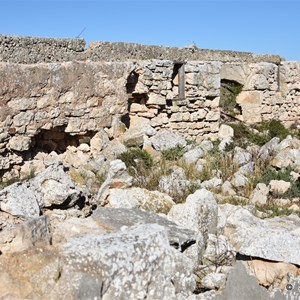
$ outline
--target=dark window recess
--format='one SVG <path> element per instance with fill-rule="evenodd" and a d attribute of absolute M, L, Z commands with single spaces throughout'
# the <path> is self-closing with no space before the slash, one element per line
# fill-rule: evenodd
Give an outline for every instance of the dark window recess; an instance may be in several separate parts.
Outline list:
<path fill-rule="evenodd" d="M 127 82 L 126 86 L 127 94 L 132 94 L 135 89 L 135 87 L 138 81 L 139 76 L 136 72 L 132 71 L 127 78 Z"/>
<path fill-rule="evenodd" d="M 174 94 L 174 99 L 181 99 L 179 100 L 185 99 L 185 76 L 184 63 L 175 63 L 174 65 L 172 77 L 172 87 Z"/>

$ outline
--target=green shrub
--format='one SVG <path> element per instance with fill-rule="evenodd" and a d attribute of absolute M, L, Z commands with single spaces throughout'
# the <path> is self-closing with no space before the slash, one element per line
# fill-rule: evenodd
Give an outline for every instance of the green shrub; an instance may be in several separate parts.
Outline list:
<path fill-rule="evenodd" d="M 133 168 L 135 169 L 139 167 L 145 168 L 146 169 L 150 169 L 153 165 L 153 160 L 150 154 L 146 152 L 146 151 L 139 148 L 130 148 L 130 149 L 123 153 L 118 156 L 118 159 L 121 159 L 125 164 L 129 171 Z"/>
<path fill-rule="evenodd" d="M 162 158 L 171 161 L 175 161 L 181 158 L 185 152 L 185 147 L 177 145 L 176 147 L 171 148 L 167 150 L 163 150 L 162 153 Z"/>
<path fill-rule="evenodd" d="M 261 146 L 268 142 L 274 137 L 279 137 L 281 140 L 286 138 L 291 132 L 286 128 L 284 126 L 279 120 L 273 120 L 269 122 L 261 122 L 252 126 L 252 127 L 240 122 L 241 123 L 228 123 L 227 125 L 231 126 L 234 130 L 234 137 L 237 144 L 243 147 L 247 146 L 248 143 L 255 144 Z"/>
<path fill-rule="evenodd" d="M 268 128 L 269 134 L 271 137 L 271 138 L 275 137 L 279 137 L 281 140 L 286 138 L 289 134 L 289 130 L 286 128 L 284 126 L 280 121 L 276 120 L 272 120 L 268 125 Z"/>

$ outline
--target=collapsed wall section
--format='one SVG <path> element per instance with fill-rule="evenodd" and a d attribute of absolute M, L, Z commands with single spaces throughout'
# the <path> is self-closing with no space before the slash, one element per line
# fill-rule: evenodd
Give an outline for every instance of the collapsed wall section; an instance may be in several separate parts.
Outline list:
<path fill-rule="evenodd" d="M 87 135 L 104 127 L 110 127 L 114 118 L 119 117 L 126 113 L 128 100 L 125 87 L 127 76 L 133 67 L 133 63 L 114 63 L 69 62 L 59 63 L 26 65 L 7 63 L 0 63 L 0 129 L 0 169 L 8 169 L 16 163 L 22 163 L 23 158 L 38 149 L 45 148 L 45 139 L 50 139 L 51 134 L 46 133 L 52 131 L 52 146 L 48 143 L 48 147 L 64 149 L 70 137 Z"/>

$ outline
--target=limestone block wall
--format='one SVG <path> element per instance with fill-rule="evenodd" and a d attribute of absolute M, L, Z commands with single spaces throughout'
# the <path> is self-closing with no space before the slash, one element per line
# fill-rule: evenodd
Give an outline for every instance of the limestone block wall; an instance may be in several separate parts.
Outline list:
<path fill-rule="evenodd" d="M 300 115 L 300 62 L 290 62 L 282 62 L 280 66 L 280 82 L 279 80 L 280 88 L 280 97 L 281 103 L 279 104 L 278 115 L 277 117 L 284 122 L 289 126 L 293 124 L 299 125 Z"/>
<path fill-rule="evenodd" d="M 119 117 L 127 112 L 128 100 L 126 89 L 127 76 L 133 68 L 133 64 L 129 62 L 117 63 L 71 62 L 65 63 L 35 64 L 24 65 L 26 64 L 0 63 L 0 169 L 9 169 L 14 163 L 20 163 L 34 152 L 33 148 L 48 151 L 63 151 L 68 144 L 76 141 L 75 136 L 89 135 L 95 133 L 101 128 L 110 127 L 114 118 Z"/>
<path fill-rule="evenodd" d="M 236 99 L 242 110 L 242 114 L 238 117 L 249 124 L 274 119 L 282 121 L 286 126 L 290 126 L 298 121 L 300 112 L 299 105 L 300 100 L 299 96 L 300 66 L 300 62 L 282 62 L 278 65 L 273 63 L 259 62 L 260 63 L 240 64 L 235 64 L 227 63 L 222 65 L 221 72 L 221 79 L 225 79 L 235 81 L 243 85 L 243 89 Z"/>
<path fill-rule="evenodd" d="M 176 131 L 192 140 L 200 141 L 206 137 L 216 138 L 218 133 L 220 116 L 219 107 L 220 77 L 221 62 L 212 62 L 190 61 L 184 64 L 180 64 L 169 61 L 153 60 L 140 63 L 134 71 L 140 73 L 130 99 L 129 112 L 130 116 L 146 118 L 150 119 L 150 124 L 155 128 L 169 128 Z M 178 67 L 183 67 L 183 73 L 181 79 L 176 72 Z M 184 90 L 184 97 L 180 99 L 180 88 Z"/>

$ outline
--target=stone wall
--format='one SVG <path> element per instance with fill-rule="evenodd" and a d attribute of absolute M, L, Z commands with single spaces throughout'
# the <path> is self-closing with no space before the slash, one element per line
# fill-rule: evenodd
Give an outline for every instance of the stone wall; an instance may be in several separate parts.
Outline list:
<path fill-rule="evenodd" d="M 9 169 L 15 162 L 20 163 L 29 156 L 34 154 L 35 149 L 49 152 L 53 150 L 59 152 L 64 150 L 69 144 L 77 143 L 80 136 L 94 134 L 101 128 L 110 127 L 114 118 L 118 118 L 122 115 L 126 114 L 128 99 L 125 87 L 127 78 L 133 68 L 133 63 L 115 63 L 73 62 L 66 63 L 34 64 L 30 65 L 7 63 L 0 63 L 0 165 L 0 169 Z"/>
<path fill-rule="evenodd" d="M 260 62 L 261 63 L 239 64 L 235 64 L 227 63 L 222 65 L 221 72 L 221 79 L 231 80 L 239 83 L 243 85 L 243 90 L 238 96 L 236 100 L 241 107 L 242 113 L 239 118 L 249 124 L 274 119 L 281 120 L 287 127 L 297 123 L 300 116 L 300 85 L 300 62 L 283 62 L 278 65 L 272 63 Z"/>
<path fill-rule="evenodd" d="M 250 53 L 204 50 L 190 47 L 184 49 L 121 43 L 92 43 L 86 51 L 82 39 L 54 39 L 0 36 L 0 170 L 6 170 L 32 157 L 36 151 L 52 151 L 63 152 L 68 145 L 78 145 L 83 138 L 90 138 L 103 128 L 114 138 L 114 127 L 123 121 L 128 128 L 134 123 L 147 121 L 154 129 L 168 128 L 176 131 L 191 140 L 200 141 L 206 138 L 217 139 L 221 115 L 219 104 L 221 83 L 224 79 L 242 84 L 243 88 L 236 100 L 241 110 L 241 114 L 236 116 L 249 124 L 275 118 L 280 120 L 288 126 L 297 123 L 300 116 L 300 62 L 284 62 L 277 56 L 256 56 Z M 155 56 L 159 59 L 143 59 Z"/>
<path fill-rule="evenodd" d="M 252 53 L 246 52 L 219 50 L 200 49 L 194 46 L 181 48 L 146 45 L 132 43 L 114 42 L 93 42 L 85 49 L 85 39 L 62 39 L 4 35 L 0 35 L 0 62 L 29 63 L 54 62 L 75 61 L 84 61 L 88 59 L 94 61 L 115 61 L 138 60 L 160 59 L 164 60 L 181 61 L 195 60 L 206 61 L 239 62 L 272 62 L 278 64 L 282 59 L 279 55 L 257 55 Z"/>
<path fill-rule="evenodd" d="M 81 39 L 55 39 L 51 38 L 29 37 L 0 35 L 0 62 L 8 62 L 29 64 L 41 62 L 59 62 L 77 60 L 83 60 L 81 56 L 84 52 L 85 44 L 85 40 Z"/>
<path fill-rule="evenodd" d="M 212 62 L 190 61 L 184 64 L 183 88 L 185 94 L 183 99 L 179 97 L 180 80 L 176 71 L 177 64 L 170 61 L 153 60 L 151 61 L 145 61 L 139 64 L 136 70 L 139 74 L 137 83 L 132 93 L 129 109 L 130 115 L 149 119 L 151 125 L 155 128 L 169 128 L 176 131 L 190 139 L 198 141 L 203 140 L 205 137 L 216 138 L 218 133 L 220 116 L 219 107 L 220 77 L 221 62 Z"/>

